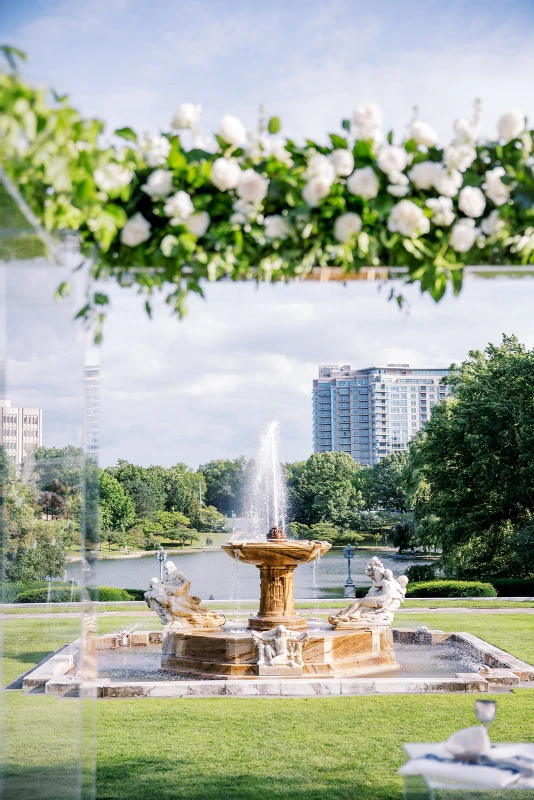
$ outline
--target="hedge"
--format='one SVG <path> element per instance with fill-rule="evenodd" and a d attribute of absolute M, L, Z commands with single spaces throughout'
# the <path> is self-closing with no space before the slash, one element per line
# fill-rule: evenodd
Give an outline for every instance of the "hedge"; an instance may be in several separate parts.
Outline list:
<path fill-rule="evenodd" d="M 503 596 L 530 597 L 534 597 L 534 578 L 500 578 L 496 579 L 492 579 L 491 582 L 499 596 Z"/>
<path fill-rule="evenodd" d="M 127 590 L 110 587 L 99 587 L 96 589 L 89 589 L 89 594 L 92 599 L 102 602 L 111 601 L 129 601 L 136 599 Z M 11 602 L 16 603 L 44 603 L 48 601 L 48 587 L 25 589 L 14 596 Z M 81 602 L 81 590 L 78 586 L 71 590 L 70 586 L 66 587 L 52 587 L 50 591 L 50 602 L 58 603 L 61 602 Z"/>
<path fill-rule="evenodd" d="M 146 599 L 144 598 L 145 590 L 143 589 L 133 589 L 129 588 L 125 590 L 130 596 L 132 600 L 139 601 L 143 601 Z"/>
<path fill-rule="evenodd" d="M 99 602 L 122 601 L 130 601 L 135 599 L 128 590 L 111 587 L 99 587 L 96 589 L 89 589 L 89 594 L 91 599 L 101 601 Z"/>
<path fill-rule="evenodd" d="M 494 587 L 491 583 L 485 583 L 477 581 L 441 580 L 433 580 L 435 581 L 416 582 L 408 584 L 407 589 L 407 596 L 412 597 L 428 597 L 432 598 L 445 597 L 496 597 L 497 593 Z"/>

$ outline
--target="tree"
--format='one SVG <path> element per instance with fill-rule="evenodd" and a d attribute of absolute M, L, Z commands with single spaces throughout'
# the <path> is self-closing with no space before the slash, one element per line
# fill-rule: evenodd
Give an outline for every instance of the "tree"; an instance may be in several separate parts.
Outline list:
<path fill-rule="evenodd" d="M 338 452 L 314 453 L 306 462 L 286 466 L 290 499 L 291 514 L 296 521 L 308 525 L 312 525 L 321 522 L 328 522 L 339 528 L 352 528 L 364 503 L 363 495 L 358 485 L 360 474 L 363 468 L 354 461 L 349 454 Z"/>
<path fill-rule="evenodd" d="M 229 516 L 234 511 L 238 517 L 242 514 L 242 507 L 243 495 L 246 477 L 246 470 L 247 462 L 243 455 L 233 460 L 227 459 L 214 460 L 198 467 L 198 472 L 204 476 L 206 487 L 204 500 L 206 504 L 216 507 L 219 512 Z"/>
<path fill-rule="evenodd" d="M 230 532 L 230 527 L 226 517 L 218 512 L 216 508 L 212 506 L 201 507 L 198 514 L 198 518 L 194 520 L 195 527 L 202 532 Z"/>
<path fill-rule="evenodd" d="M 513 336 L 504 336 L 500 345 L 489 345 L 484 352 L 473 351 L 460 366 L 452 365 L 448 380 L 452 388 L 452 396 L 438 405 L 424 429 L 411 443 L 406 473 L 406 482 L 414 508 L 418 535 L 420 528 L 443 548 L 442 564 L 448 573 L 469 577 L 491 578 L 514 573 L 519 577 L 533 574 L 517 549 L 517 533 L 531 524 L 534 511 L 534 425 L 534 351 L 529 351 Z"/>
<path fill-rule="evenodd" d="M 131 526 L 135 518 L 135 508 L 134 503 L 130 496 L 125 492 L 119 481 L 107 472 L 101 469 L 100 474 L 100 500 L 101 522 L 103 530 L 108 531 L 122 531 Z"/>
<path fill-rule="evenodd" d="M 371 475 L 372 494 L 373 506 L 385 511 L 393 513 L 395 512 L 404 513 L 408 510 L 408 499 L 404 482 L 404 473 L 408 455 L 405 451 L 392 453 L 383 459 L 373 467 Z"/>
<path fill-rule="evenodd" d="M 165 479 L 166 469 L 161 467 L 153 467 L 145 468 L 132 464 L 125 460 L 120 459 L 116 467 L 107 468 L 106 472 L 115 478 L 134 501 L 136 515 L 141 518 L 150 518 L 156 511 L 165 509 L 166 496 Z"/>
<path fill-rule="evenodd" d="M 66 559 L 64 538 L 65 530 L 65 521 L 49 522 L 38 520 L 33 520 L 31 525 L 26 529 L 11 530 L 12 535 L 10 545 L 5 564 L 5 575 L 7 580 L 18 583 L 25 583 L 63 576 L 66 566 Z"/>
<path fill-rule="evenodd" d="M 38 447 L 33 453 L 34 463 L 33 472 L 37 486 L 43 491 L 54 484 L 61 484 L 64 488 L 64 494 L 70 494 L 76 491 L 80 491 L 82 487 L 84 464 L 84 454 L 82 448 L 68 445 L 62 448 L 50 447 Z"/>
<path fill-rule="evenodd" d="M 404 516 L 391 527 L 391 532 L 393 535 L 394 546 L 398 548 L 398 553 L 401 555 L 402 551 L 410 548 L 415 528 L 414 522 L 412 518 L 408 516 Z"/>

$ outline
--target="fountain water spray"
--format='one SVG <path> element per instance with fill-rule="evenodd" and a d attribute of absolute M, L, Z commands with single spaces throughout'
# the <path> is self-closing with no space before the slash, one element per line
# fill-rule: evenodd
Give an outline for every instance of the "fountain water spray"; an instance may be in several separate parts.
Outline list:
<path fill-rule="evenodd" d="M 265 540 L 268 531 L 273 527 L 285 529 L 287 510 L 287 492 L 284 471 L 280 456 L 280 434 L 278 421 L 271 421 L 261 433 L 259 449 L 254 460 L 250 478 L 248 483 L 245 507 L 248 509 L 250 526 L 250 538 L 254 540 Z"/>

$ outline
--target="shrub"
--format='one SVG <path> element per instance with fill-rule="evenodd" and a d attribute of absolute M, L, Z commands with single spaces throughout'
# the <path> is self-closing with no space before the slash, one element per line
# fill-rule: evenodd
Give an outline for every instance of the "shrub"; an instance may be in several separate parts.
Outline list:
<path fill-rule="evenodd" d="M 415 564 L 410 566 L 405 573 L 410 582 L 426 582 L 435 580 L 437 565 L 432 563 L 426 563 L 424 564 Z"/>
<path fill-rule="evenodd" d="M 445 597 L 496 597 L 497 593 L 492 584 L 475 581 L 436 580 L 432 581 L 409 583 L 407 589 L 407 596 L 416 597 L 428 597 L 432 598 Z"/>
<path fill-rule="evenodd" d="M 118 602 L 123 601 L 130 601 L 135 599 L 132 594 L 130 594 L 128 590 L 111 587 L 99 587 L 95 589 L 89 589 L 89 594 L 91 599 L 100 601 L 101 602 L 110 602 L 114 601 Z"/>
<path fill-rule="evenodd" d="M 500 578 L 496 579 L 492 579 L 491 582 L 499 596 L 505 596 L 530 597 L 534 596 L 534 578 Z"/>
<path fill-rule="evenodd" d="M 144 601 L 144 596 L 145 590 L 143 589 L 133 589 L 127 588 L 129 589 L 125 590 L 130 596 L 131 594 L 131 599 L 137 601 Z"/>
<path fill-rule="evenodd" d="M 13 598 L 13 603 L 43 603 L 47 602 L 48 596 L 48 588 L 40 588 L 28 589 L 21 592 Z M 71 591 L 70 587 L 66 588 L 52 588 L 50 592 L 50 602 L 80 602 L 81 598 L 81 591 L 78 586 Z"/>

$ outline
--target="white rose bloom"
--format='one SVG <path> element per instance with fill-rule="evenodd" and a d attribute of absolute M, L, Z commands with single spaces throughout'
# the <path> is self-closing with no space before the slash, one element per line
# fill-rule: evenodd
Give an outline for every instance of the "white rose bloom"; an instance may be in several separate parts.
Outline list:
<path fill-rule="evenodd" d="M 455 121 L 453 128 L 456 135 L 456 141 L 460 143 L 470 143 L 476 140 L 480 126 L 477 121 L 471 122 L 463 118 L 460 118 Z"/>
<path fill-rule="evenodd" d="M 237 193 L 240 198 L 246 202 L 257 204 L 263 200 L 267 194 L 268 190 L 269 180 L 261 175 L 251 168 L 249 168 L 241 173 L 237 187 Z"/>
<path fill-rule="evenodd" d="M 208 212 L 204 211 L 194 213 L 188 217 L 185 224 L 189 231 L 198 238 L 202 237 L 208 230 L 210 223 L 210 216 Z"/>
<path fill-rule="evenodd" d="M 194 207 L 190 197 L 185 191 L 180 190 L 167 200 L 163 208 L 163 211 L 166 216 L 171 218 L 171 224 L 174 225 L 182 224 L 190 215 L 194 213 Z"/>
<path fill-rule="evenodd" d="M 407 165 L 408 161 L 408 154 L 404 148 L 393 145 L 386 145 L 380 149 L 377 158 L 377 164 L 380 169 L 387 174 L 394 173 L 401 173 Z"/>
<path fill-rule="evenodd" d="M 378 176 L 371 166 L 367 166 L 360 169 L 356 169 L 347 180 L 347 188 L 353 195 L 361 197 L 368 200 L 375 198 L 378 194 L 380 186 Z"/>
<path fill-rule="evenodd" d="M 486 236 L 491 236 L 498 232 L 504 225 L 504 221 L 499 218 L 499 211 L 496 209 L 490 213 L 488 217 L 481 221 L 481 228 L 483 232 Z"/>
<path fill-rule="evenodd" d="M 195 128 L 199 121 L 202 107 L 199 105 L 191 103 L 182 103 L 179 107 L 171 123 L 173 129 L 180 130 L 191 128 Z"/>
<path fill-rule="evenodd" d="M 238 146 L 244 144 L 246 140 L 246 128 L 240 120 L 230 115 L 226 115 L 221 118 L 219 125 L 219 134 L 224 141 L 231 145 Z"/>
<path fill-rule="evenodd" d="M 133 172 L 117 163 L 110 162 L 103 167 L 94 171 L 94 180 L 98 187 L 104 192 L 117 191 L 130 183 L 133 176 Z"/>
<path fill-rule="evenodd" d="M 168 139 L 163 136 L 147 136 L 142 143 L 142 152 L 148 166 L 153 168 L 165 163 L 170 152 L 171 145 Z"/>
<path fill-rule="evenodd" d="M 507 143 L 512 140 L 519 137 L 523 132 L 525 128 L 525 115 L 520 109 L 513 109 L 503 114 L 500 118 L 497 123 L 499 139 L 503 140 Z"/>
<path fill-rule="evenodd" d="M 434 178 L 434 187 L 439 194 L 444 196 L 453 197 L 457 195 L 463 181 L 462 174 L 456 170 L 449 171 L 443 165 L 438 165 L 439 169 L 436 170 Z"/>
<path fill-rule="evenodd" d="M 146 184 L 145 184 L 140 188 L 154 200 L 166 197 L 173 191 L 173 175 L 172 171 L 156 169 L 150 175 Z"/>
<path fill-rule="evenodd" d="M 334 233 L 335 237 L 339 242 L 344 243 L 353 235 L 360 232 L 362 228 L 362 221 L 360 216 L 355 213 L 348 212 L 337 217 L 334 224 Z"/>
<path fill-rule="evenodd" d="M 121 231 L 120 238 L 122 243 L 130 247 L 135 247 L 150 238 L 151 228 L 150 223 L 138 212 L 127 221 Z"/>
<path fill-rule="evenodd" d="M 416 238 L 429 232 L 430 228 L 430 223 L 421 208 L 411 201 L 407 200 L 402 200 L 392 208 L 389 215 L 387 225 L 388 229 L 392 232 L 398 232 L 407 237 Z"/>
<path fill-rule="evenodd" d="M 432 221 L 435 225 L 443 227 L 449 227 L 454 222 L 455 216 L 453 209 L 453 200 L 449 197 L 440 196 L 439 198 L 431 198 L 426 201 L 425 205 L 432 210 Z"/>
<path fill-rule="evenodd" d="M 382 113 L 380 108 L 374 103 L 364 104 L 357 107 L 353 112 L 353 118 L 356 129 L 355 133 L 357 139 L 372 139 L 378 142 L 381 138 Z"/>
<path fill-rule="evenodd" d="M 462 253 L 467 252 L 473 247 L 478 236 L 479 232 L 473 219 L 460 219 L 452 228 L 449 240 L 449 245 L 455 250 Z"/>
<path fill-rule="evenodd" d="M 478 187 L 466 186 L 461 191 L 459 196 L 458 205 L 459 209 L 464 212 L 467 216 L 474 218 L 481 216 L 484 211 L 486 204 L 486 200 L 483 193 Z"/>
<path fill-rule="evenodd" d="M 288 166 L 293 166 L 293 160 L 290 153 L 287 150 L 285 146 L 285 142 L 281 140 L 278 140 L 270 144 L 270 151 L 273 156 L 278 160 Z"/>
<path fill-rule="evenodd" d="M 211 170 L 211 182 L 221 191 L 225 191 L 236 187 L 241 176 L 241 170 L 238 162 L 234 159 L 229 159 L 222 157 L 217 159 L 212 163 Z"/>
<path fill-rule="evenodd" d="M 285 239 L 291 235 L 291 228 L 282 215 L 273 215 L 271 216 L 267 216 L 264 221 L 266 237 L 270 239 Z"/>
<path fill-rule="evenodd" d="M 320 178 L 332 184 L 336 177 L 336 170 L 334 165 L 328 156 L 319 153 L 315 153 L 309 158 L 303 178 L 308 181 L 314 178 Z"/>
<path fill-rule="evenodd" d="M 387 186 L 387 190 L 390 195 L 397 197 L 404 197 L 409 192 L 409 188 L 406 184 L 400 183 L 395 184 L 391 184 Z"/>
<path fill-rule="evenodd" d="M 352 173 L 354 169 L 354 158 L 351 151 L 343 148 L 333 150 L 331 154 L 332 163 L 338 176 L 346 177 Z"/>
<path fill-rule="evenodd" d="M 502 167 L 497 167 L 485 173 L 485 181 L 484 188 L 486 196 L 497 206 L 501 206 L 509 200 L 510 196 L 510 188 L 502 182 L 501 178 L 505 176 L 507 171 Z"/>
<path fill-rule="evenodd" d="M 266 137 L 260 136 L 254 132 L 249 131 L 246 135 L 246 141 L 244 148 L 245 153 L 248 158 L 254 161 L 260 161 L 267 149 L 266 144 Z"/>
<path fill-rule="evenodd" d="M 410 179 L 418 189 L 428 190 L 433 187 L 436 176 L 441 168 L 438 163 L 429 161 L 424 161 L 414 165 L 409 172 L 408 175 Z"/>
<path fill-rule="evenodd" d="M 469 168 L 476 158 L 476 149 L 469 143 L 459 143 L 444 148 L 443 162 L 448 169 L 452 169 L 464 172 Z"/>
<path fill-rule="evenodd" d="M 165 235 L 160 244 L 160 248 L 162 252 L 165 257 L 170 257 L 172 252 L 173 247 L 178 244 L 178 240 L 175 236 L 171 235 Z"/>
<path fill-rule="evenodd" d="M 428 124 L 419 120 L 415 120 L 410 127 L 409 138 L 415 140 L 418 145 L 423 145 L 427 147 L 434 147 L 438 141 L 438 136 L 434 129 Z"/>
<path fill-rule="evenodd" d="M 319 177 L 315 177 L 308 181 L 302 191 L 302 196 L 306 203 L 311 206 L 315 206 L 318 205 L 319 201 L 324 198 L 329 194 L 332 184 L 329 180 Z"/>

